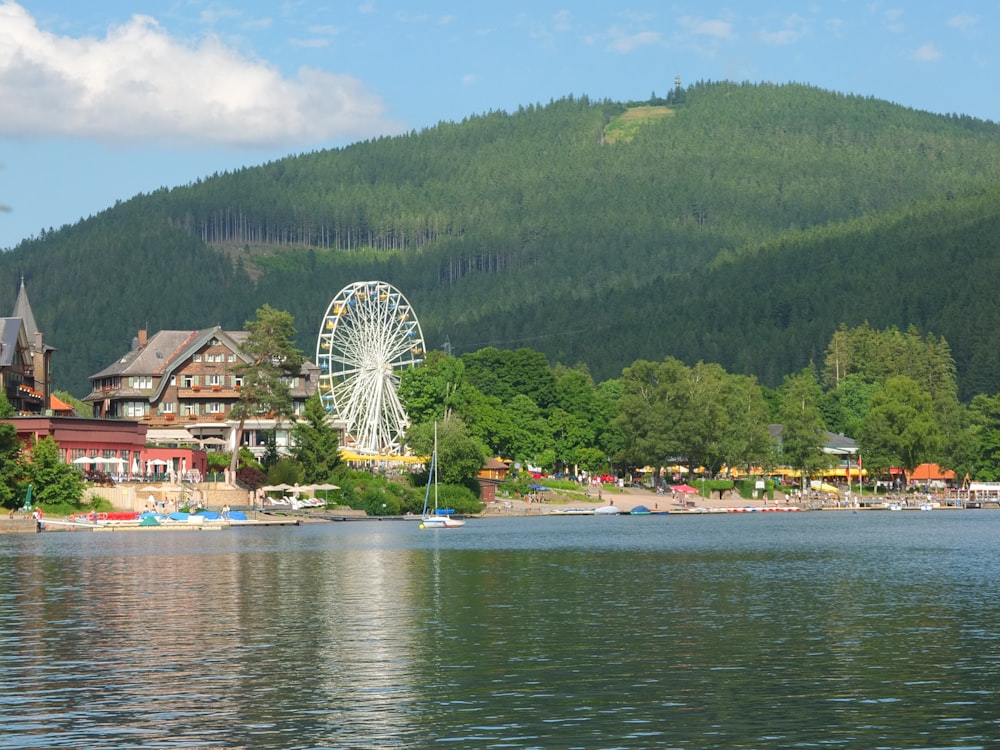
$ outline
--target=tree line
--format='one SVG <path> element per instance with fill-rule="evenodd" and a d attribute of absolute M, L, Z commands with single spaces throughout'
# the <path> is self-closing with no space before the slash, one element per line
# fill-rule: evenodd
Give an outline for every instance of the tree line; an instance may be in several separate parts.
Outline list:
<path fill-rule="evenodd" d="M 456 356 L 432 350 L 421 365 L 401 373 L 399 391 L 411 423 L 405 441 L 418 456 L 430 454 L 434 425 L 441 424 L 441 465 L 445 502 L 468 513 L 477 509 L 475 475 L 489 456 L 501 457 L 522 468 L 557 473 L 626 473 L 637 467 L 682 464 L 716 474 L 726 467 L 765 475 L 780 465 L 801 469 L 805 477 L 828 466 L 833 459 L 822 450 L 828 430 L 856 437 L 868 472 L 877 474 L 898 466 L 910 473 L 921 463 L 933 461 L 982 481 L 1000 481 L 1000 394 L 979 394 L 968 403 L 959 402 L 954 363 L 947 340 L 910 329 L 876 329 L 866 324 L 853 328 L 842 326 L 831 335 L 821 360 L 785 377 L 780 387 L 768 388 L 751 376 L 729 373 L 718 363 L 688 365 L 675 358 L 635 361 L 616 378 L 596 383 L 584 367 L 551 366 L 544 354 L 532 349 L 502 350 L 491 347 Z M 245 451 L 222 459 L 250 484 L 335 482 L 342 487 L 341 501 L 377 515 L 419 511 L 421 474 L 399 483 L 345 466 L 338 453 L 338 436 L 318 395 L 308 401 L 301 420 L 294 417 L 287 377 L 303 356 L 294 346 L 295 326 L 291 314 L 264 305 L 245 325 L 254 360 L 240 367 L 246 384 L 234 413 L 245 417 L 266 413 L 295 423 L 292 454 L 281 458 L 273 446 L 261 464 Z M 36 489 L 38 502 L 79 502 L 83 485 L 76 470 L 60 462 L 58 446 L 49 438 L 23 449 L 11 424 L 0 425 L 0 472 L 5 478 L 0 504 L 17 506 L 28 484 Z M 10 416 L 13 410 L 0 393 L 0 414 Z M 780 425 L 780 440 L 774 441 L 773 425 Z"/>
<path fill-rule="evenodd" d="M 497 456 L 549 472 L 625 472 L 640 466 L 662 467 L 677 464 L 704 468 L 713 475 L 725 467 L 767 472 L 777 466 L 790 466 L 811 474 L 831 465 L 832 458 L 822 450 L 828 431 L 856 438 L 865 468 L 874 473 L 900 467 L 911 473 L 920 463 L 933 462 L 985 481 L 1000 479 L 1000 395 L 977 395 L 969 404 L 959 402 L 954 361 L 945 339 L 892 327 L 878 331 L 866 323 L 855 328 L 839 327 L 830 338 L 822 358 L 789 375 L 775 389 L 763 385 L 753 376 L 730 373 L 717 363 L 700 362 L 690 366 L 671 356 L 659 361 L 637 360 L 623 370 L 621 377 L 595 383 L 585 368 L 551 367 L 541 353 L 530 349 L 500 350 L 492 347 L 455 357 L 432 351 L 422 366 L 403 373 L 400 392 L 412 421 L 423 431 L 433 421 L 456 421 L 483 446 L 482 454 Z M 780 425 L 780 438 L 775 441 L 771 425 Z"/>

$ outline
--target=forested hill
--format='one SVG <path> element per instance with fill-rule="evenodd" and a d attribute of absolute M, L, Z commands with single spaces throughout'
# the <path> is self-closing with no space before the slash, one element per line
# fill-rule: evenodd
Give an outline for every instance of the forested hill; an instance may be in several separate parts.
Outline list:
<path fill-rule="evenodd" d="M 840 323 L 908 327 L 947 338 L 955 356 L 963 395 L 1000 391 L 1000 355 L 994 342 L 1000 321 L 996 292 L 1000 162 L 1000 125 L 966 117 L 930 115 L 880 101 L 797 86 L 704 83 L 672 92 L 665 100 L 628 104 L 573 98 L 445 123 L 421 132 L 302 155 L 134 198 L 70 227 L 43 233 L 0 257 L 1 305 L 10 309 L 23 272 L 39 326 L 55 348 L 56 386 L 83 394 L 89 376 L 123 353 L 138 328 L 240 327 L 264 301 L 293 313 L 308 356 L 328 302 L 347 282 L 374 278 L 394 283 L 412 302 L 432 349 L 448 340 L 458 354 L 485 346 L 534 348 L 565 364 L 587 363 L 597 380 L 613 377 L 637 358 L 717 361 L 732 372 L 754 373 L 771 386 L 819 355 Z"/>

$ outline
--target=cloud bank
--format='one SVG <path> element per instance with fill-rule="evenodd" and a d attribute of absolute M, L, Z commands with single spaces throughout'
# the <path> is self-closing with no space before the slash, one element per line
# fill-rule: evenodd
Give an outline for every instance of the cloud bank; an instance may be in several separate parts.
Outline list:
<path fill-rule="evenodd" d="M 110 28 L 104 38 L 59 36 L 39 29 L 31 15 L 15 2 L 0 3 L 0 137 L 75 137 L 115 143 L 155 143 L 188 146 L 274 147 L 402 132 L 403 127 L 384 118 L 384 104 L 357 79 L 310 68 L 301 68 L 292 80 L 267 63 L 249 58 L 211 36 L 192 44 L 171 37 L 150 16 L 134 15 L 127 23 Z"/>

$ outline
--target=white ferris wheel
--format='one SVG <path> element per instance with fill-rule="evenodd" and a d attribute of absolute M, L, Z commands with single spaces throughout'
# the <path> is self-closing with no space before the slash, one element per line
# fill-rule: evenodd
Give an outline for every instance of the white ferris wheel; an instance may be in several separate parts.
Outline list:
<path fill-rule="evenodd" d="M 317 342 L 316 361 L 320 368 L 319 392 L 324 405 L 331 414 L 346 425 L 348 447 L 361 454 L 372 455 L 399 454 L 407 418 L 397 393 L 400 372 L 421 362 L 424 355 L 424 342 L 419 322 L 406 298 L 392 285 L 378 280 L 352 283 L 340 291 L 330 303 L 322 322 Z"/>

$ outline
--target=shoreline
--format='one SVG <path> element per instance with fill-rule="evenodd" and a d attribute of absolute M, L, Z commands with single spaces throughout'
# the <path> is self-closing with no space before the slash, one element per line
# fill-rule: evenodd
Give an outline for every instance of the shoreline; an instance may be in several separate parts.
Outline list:
<path fill-rule="evenodd" d="M 773 512 L 840 511 L 888 511 L 890 503 L 897 503 L 902 498 L 880 497 L 870 506 L 839 505 L 792 502 L 782 494 L 776 499 L 744 499 L 729 491 L 721 497 L 706 497 L 696 494 L 659 494 L 645 488 L 608 489 L 600 500 L 579 493 L 553 490 L 542 495 L 549 499 L 530 500 L 502 497 L 487 505 L 482 513 L 466 516 L 477 519 L 574 515 L 573 510 L 589 515 L 603 507 L 614 506 L 624 514 L 644 505 L 652 514 L 688 515 Z M 315 512 L 253 509 L 257 512 L 255 518 L 236 523 L 166 524 L 156 527 L 140 527 L 132 523 L 113 523 L 98 525 L 72 523 L 67 519 L 55 517 L 43 519 L 48 531 L 217 530 L 228 528 L 263 526 L 294 526 L 304 523 L 397 520 L 414 520 L 406 516 L 368 516 L 362 511 L 338 509 Z M 37 533 L 36 525 L 31 517 L 0 520 L 0 533 Z M 933 510 L 965 510 L 964 506 L 947 505 L 942 498 L 932 498 Z M 921 511 L 920 502 L 911 502 L 899 510 Z"/>

